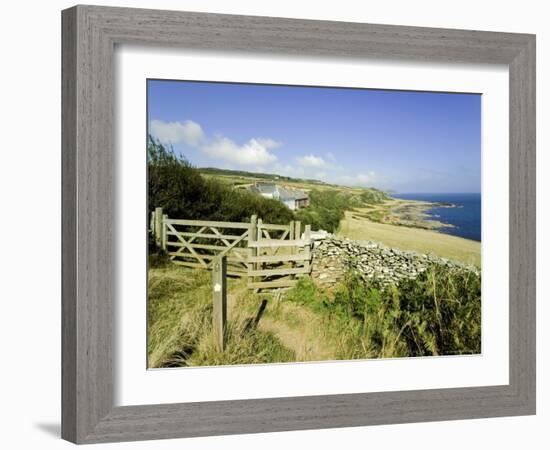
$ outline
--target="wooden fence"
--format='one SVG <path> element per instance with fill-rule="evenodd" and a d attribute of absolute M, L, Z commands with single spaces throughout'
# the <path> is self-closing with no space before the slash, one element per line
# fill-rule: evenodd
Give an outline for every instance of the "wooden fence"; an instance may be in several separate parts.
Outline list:
<path fill-rule="evenodd" d="M 281 288 L 293 286 L 299 277 L 311 274 L 311 230 L 309 224 L 302 228 L 300 221 L 292 221 L 287 225 L 265 224 L 254 215 L 248 223 L 173 219 L 164 214 L 161 208 L 157 208 L 152 212 L 150 229 L 158 246 L 166 250 L 173 263 L 187 267 L 211 270 L 218 257 L 227 256 L 227 274 L 248 278 L 248 287 L 252 289 Z"/>

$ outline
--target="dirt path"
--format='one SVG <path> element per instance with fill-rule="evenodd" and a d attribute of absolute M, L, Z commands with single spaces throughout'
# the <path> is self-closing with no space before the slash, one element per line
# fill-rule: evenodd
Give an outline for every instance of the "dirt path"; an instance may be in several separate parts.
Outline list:
<path fill-rule="evenodd" d="M 268 313 L 259 321 L 259 329 L 273 333 L 281 342 L 286 347 L 295 352 L 297 361 L 318 361 L 335 359 L 334 349 L 325 340 L 323 334 L 323 328 L 319 318 L 306 307 L 285 303 L 283 299 L 280 304 L 276 306 L 277 310 L 274 314 Z"/>
<path fill-rule="evenodd" d="M 265 332 L 269 332 L 276 336 L 283 346 L 293 351 L 296 356 L 296 361 L 319 361 L 336 359 L 334 349 L 326 340 L 324 336 L 324 328 L 319 317 L 306 306 L 286 302 L 282 299 L 277 300 L 273 297 L 266 297 L 267 301 L 266 307 L 258 322 L 258 329 Z M 238 299 L 246 298 L 248 293 L 245 286 L 234 286 L 228 293 L 227 297 L 228 311 L 228 317 L 229 321 L 245 316 L 252 320 L 257 312 L 261 303 L 258 298 L 253 300 L 249 295 L 244 304 Z"/>

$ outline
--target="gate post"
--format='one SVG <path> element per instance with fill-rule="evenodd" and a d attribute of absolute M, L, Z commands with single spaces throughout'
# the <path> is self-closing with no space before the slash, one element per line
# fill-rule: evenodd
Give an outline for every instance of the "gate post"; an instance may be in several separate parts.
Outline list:
<path fill-rule="evenodd" d="M 156 209 L 155 207 L 154 219 L 155 217 L 154 232 L 155 242 L 158 248 L 159 247 L 161 246 L 162 232 L 163 210 L 161 207 L 157 207 Z"/>
<path fill-rule="evenodd" d="M 306 226 L 305 224 L 304 236 L 304 240 L 308 246 L 311 242 L 311 226 L 312 225 L 308 224 Z"/>
<path fill-rule="evenodd" d="M 305 266 L 309 268 L 309 273 L 311 273 L 311 267 L 312 269 L 311 262 L 312 255 L 311 234 L 311 226 L 312 225 L 309 224 L 305 225 L 304 236 L 304 248 L 308 258 L 305 263 Z"/>
<path fill-rule="evenodd" d="M 162 214 L 161 233 L 161 248 L 166 251 L 167 247 L 167 227 L 166 223 L 168 219 L 168 215 L 164 214 L 163 216 Z"/>
<path fill-rule="evenodd" d="M 289 226 L 289 240 L 292 241 L 295 239 L 295 221 L 290 221 Z M 295 246 L 291 246 L 289 249 L 290 254 L 293 255 L 297 253 Z M 292 261 L 290 263 L 290 267 L 293 268 L 297 265 L 294 263 L 296 262 Z M 290 275 L 290 279 L 295 279 L 295 275 Z"/>
<path fill-rule="evenodd" d="M 224 351 L 226 342 L 227 318 L 227 256 L 224 255 L 215 259 L 212 274 L 212 281 L 213 317 L 213 330 L 215 337 L 215 341 L 219 351 Z"/>
<path fill-rule="evenodd" d="M 295 224 L 294 239 L 299 240 L 301 239 L 301 221 L 296 221 Z"/>
<path fill-rule="evenodd" d="M 263 235 L 262 228 L 263 222 L 261 218 L 257 220 L 257 241 L 259 241 L 263 239 L 262 233 Z"/>
<path fill-rule="evenodd" d="M 153 236 L 154 238 L 156 220 L 155 217 L 155 211 L 153 210 L 150 215 L 149 230 L 148 230 Z"/>
<path fill-rule="evenodd" d="M 258 253 L 257 251 L 257 247 L 251 247 L 250 244 L 256 241 L 257 235 L 257 215 L 251 215 L 251 222 L 249 230 L 248 242 L 249 244 L 249 253 L 251 257 L 255 257 Z M 248 272 L 256 269 L 256 263 L 251 261 L 248 265 Z M 248 276 L 248 283 L 254 283 L 254 277 Z"/>

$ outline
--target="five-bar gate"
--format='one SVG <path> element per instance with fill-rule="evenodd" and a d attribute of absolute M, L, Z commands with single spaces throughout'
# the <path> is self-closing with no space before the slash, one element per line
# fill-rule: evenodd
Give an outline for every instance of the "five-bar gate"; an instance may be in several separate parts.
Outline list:
<path fill-rule="evenodd" d="M 161 208 L 156 208 L 151 215 L 151 231 L 158 246 L 166 251 L 173 263 L 192 268 L 212 269 L 215 259 L 220 256 L 227 256 L 227 275 L 248 277 L 248 287 L 252 289 L 283 288 L 292 286 L 297 282 L 297 278 L 311 273 L 311 230 L 309 224 L 302 228 L 300 221 L 292 221 L 288 225 L 272 224 L 265 224 L 254 215 L 248 223 L 173 219 L 164 214 Z"/>

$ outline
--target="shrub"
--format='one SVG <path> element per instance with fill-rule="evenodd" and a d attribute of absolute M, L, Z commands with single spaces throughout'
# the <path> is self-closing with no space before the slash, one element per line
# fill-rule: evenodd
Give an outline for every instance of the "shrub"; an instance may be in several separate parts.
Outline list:
<path fill-rule="evenodd" d="M 308 208 L 302 209 L 296 212 L 296 218 L 306 224 L 311 224 L 313 230 L 323 229 L 334 233 L 338 228 L 340 222 L 344 217 L 345 211 L 364 206 L 366 204 L 379 203 L 388 197 L 386 194 L 375 189 L 370 188 L 368 189 L 363 189 L 358 193 L 351 191 L 346 191 L 335 189 L 330 189 L 322 190 L 314 189 L 309 192 L 310 204 Z"/>
<path fill-rule="evenodd" d="M 165 213 L 174 218 L 184 218 L 194 220 L 214 220 L 236 222 L 244 222 L 249 221 L 251 215 L 256 214 L 266 222 L 283 224 L 291 221 L 294 216 L 293 212 L 277 200 L 267 199 L 245 190 L 235 189 L 217 180 L 204 178 L 185 158 L 177 156 L 172 149 L 167 147 L 159 141 L 150 136 L 148 142 L 148 203 L 149 213 L 156 207 L 162 207 Z"/>
<path fill-rule="evenodd" d="M 337 344 L 339 358 L 344 359 L 469 354 L 478 354 L 481 350 L 481 277 L 473 272 L 434 265 L 415 279 L 404 281 L 398 286 L 383 286 L 375 281 L 365 282 L 355 271 L 350 271 L 331 297 L 319 290 L 310 279 L 302 279 L 285 297 L 290 301 L 307 306 L 322 315 L 328 333 Z"/>

